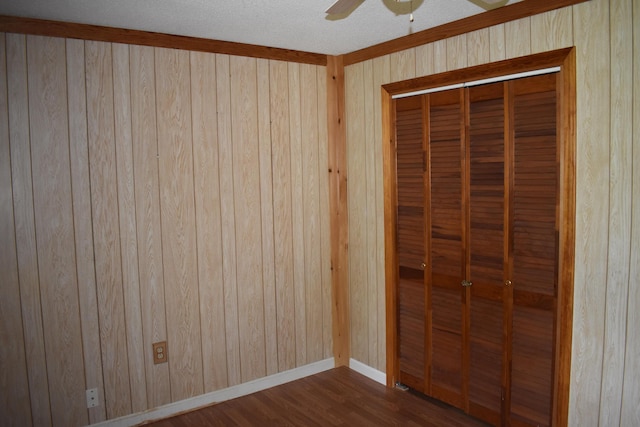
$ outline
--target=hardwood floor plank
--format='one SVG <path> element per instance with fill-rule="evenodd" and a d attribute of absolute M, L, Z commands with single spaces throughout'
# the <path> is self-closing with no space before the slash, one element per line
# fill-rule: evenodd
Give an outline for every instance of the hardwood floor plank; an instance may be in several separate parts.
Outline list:
<path fill-rule="evenodd" d="M 153 427 L 177 427 L 197 425 L 220 426 L 349 426 L 355 425 L 378 426 L 484 426 L 485 424 L 466 415 L 460 411 L 445 404 L 407 392 L 385 387 L 346 367 L 340 367 L 259 392 L 146 425 Z"/>

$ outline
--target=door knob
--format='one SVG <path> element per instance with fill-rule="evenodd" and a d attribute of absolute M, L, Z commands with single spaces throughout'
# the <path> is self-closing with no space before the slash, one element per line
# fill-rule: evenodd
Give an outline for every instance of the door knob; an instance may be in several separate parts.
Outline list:
<path fill-rule="evenodd" d="M 424 262 L 422 262 L 420 268 L 421 266 L 421 268 L 423 271 L 426 267 L 426 263 Z"/>
<path fill-rule="evenodd" d="M 468 287 L 472 286 L 472 282 L 467 280 L 463 280 L 461 283 L 462 286 L 464 287 Z"/>

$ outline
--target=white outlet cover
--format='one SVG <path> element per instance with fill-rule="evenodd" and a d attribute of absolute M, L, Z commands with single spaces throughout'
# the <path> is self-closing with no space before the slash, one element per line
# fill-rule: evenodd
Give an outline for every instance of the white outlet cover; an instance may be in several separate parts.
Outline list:
<path fill-rule="evenodd" d="M 99 406 L 98 394 L 98 390 L 97 388 L 93 388 L 91 389 L 87 389 L 86 392 L 87 408 L 92 408 L 98 406 Z"/>

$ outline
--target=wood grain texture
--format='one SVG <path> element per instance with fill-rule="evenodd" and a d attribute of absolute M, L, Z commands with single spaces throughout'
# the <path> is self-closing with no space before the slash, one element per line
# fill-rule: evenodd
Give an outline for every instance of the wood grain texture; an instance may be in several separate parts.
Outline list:
<path fill-rule="evenodd" d="M 197 251 L 201 336 L 203 359 L 204 392 L 217 390 L 228 386 L 225 335 L 225 324 L 222 237 L 219 172 L 219 160 L 217 126 L 216 55 L 207 53 L 193 52 L 190 54 L 191 84 L 191 100 L 193 145 L 196 228 L 198 230 Z"/>
<path fill-rule="evenodd" d="M 124 309 L 124 294 L 120 232 L 119 227 L 117 166 L 116 161 L 116 144 L 114 130 L 114 113 L 113 72 L 111 44 L 99 42 L 86 42 L 85 47 L 87 106 L 87 122 L 90 172 L 92 213 L 97 294 L 98 298 L 103 372 L 105 380 L 104 386 L 105 402 L 108 419 L 125 415 L 131 412 L 131 392 L 129 382 L 126 324 Z"/>
<path fill-rule="evenodd" d="M 565 8 L 547 12 L 543 14 L 535 15 L 531 17 L 531 51 L 534 53 L 568 47 L 573 45 L 573 19 L 572 8 L 567 7 Z"/>
<path fill-rule="evenodd" d="M 433 43 L 424 45 L 415 48 L 416 56 L 416 76 L 423 76 L 431 74 L 434 72 L 434 47 Z M 373 60 L 378 60 L 385 57 L 380 57 Z"/>
<path fill-rule="evenodd" d="M 322 302 L 323 340 L 323 358 L 333 357 L 332 314 L 331 273 L 331 242 L 329 190 L 329 174 L 328 169 L 329 165 L 328 152 L 329 140 L 328 136 L 327 95 L 327 67 L 317 67 L 317 80 L 318 102 L 317 106 L 318 134 L 318 167 L 319 203 L 320 241 Z"/>
<path fill-rule="evenodd" d="M 5 38 L 6 46 L 6 72 L 8 111 L 8 133 L 6 141 L 10 143 L 11 154 L 10 158 L 13 201 L 13 212 L 6 211 L 14 217 L 18 275 L 20 286 L 20 292 L 22 323 L 27 334 L 23 334 L 29 384 L 30 410 L 34 425 L 51 426 L 51 414 L 48 392 L 48 384 L 41 308 L 40 287 L 38 271 L 32 188 L 32 177 L 28 107 L 26 37 L 22 35 L 7 34 Z"/>
<path fill-rule="evenodd" d="M 222 233 L 224 294 L 225 310 L 225 318 L 228 386 L 235 385 L 241 383 L 240 348 L 240 339 L 238 334 L 239 322 L 236 265 L 236 244 L 234 207 L 232 125 L 231 108 L 230 57 L 226 55 L 216 55 L 216 79 L 218 123 L 219 175 Z"/>
<path fill-rule="evenodd" d="M 439 73 L 447 71 L 447 40 L 446 39 L 442 40 L 439 40 L 433 43 L 434 55 L 434 61 L 433 70 L 435 73 Z M 392 78 L 393 81 L 397 81 L 398 79 Z"/>
<path fill-rule="evenodd" d="M 625 361 L 625 374 L 622 387 L 621 425 L 635 425 L 640 424 L 640 409 L 637 403 L 640 399 L 640 346 L 640 286 L 636 286 L 640 276 L 640 198 L 635 190 L 632 199 L 631 227 L 630 274 L 630 279 L 628 292 L 626 346 Z M 633 111 L 640 111 L 640 52 L 635 48 L 632 55 L 633 67 Z M 632 34 L 627 36 L 632 38 L 634 47 L 640 45 L 640 0 L 632 0 Z M 634 166 L 640 164 L 640 148 L 638 143 L 640 135 L 640 118 L 636 113 L 631 124 L 633 137 L 632 150 L 632 160 Z M 632 189 L 640 188 L 640 168 L 633 167 L 632 176 Z"/>
<path fill-rule="evenodd" d="M 7 78 L 7 53 L 4 33 L 0 38 L 0 208 L 0 238 L 3 243 L 0 249 L 0 270 L 3 276 L 2 287 L 2 298 L 0 302 L 0 335 L 4 341 L 0 352 L 0 364 L 9 368 L 5 368 L 0 376 L 0 386 L 3 391 L 0 395 L 0 416 L 8 426 L 28 425 L 32 423 L 24 336 L 22 323 L 21 302 L 16 240 L 16 232 L 13 209 L 12 178 Z M 22 141 L 16 140 L 16 144 Z"/>
<path fill-rule="evenodd" d="M 376 235 L 376 246 L 375 261 L 376 267 L 375 276 L 370 279 L 376 282 L 375 291 L 377 302 L 377 341 L 377 365 L 372 366 L 382 372 L 386 370 L 386 343 L 385 280 L 385 249 L 384 245 L 385 235 L 384 212 L 383 150 L 386 142 L 384 138 L 383 125 L 382 86 L 390 81 L 391 75 L 389 56 L 373 59 L 373 85 L 368 89 L 372 91 L 373 98 L 374 128 L 373 164 L 375 189 L 375 201 L 374 210 L 376 217 L 375 223 Z M 417 63 L 419 60 L 419 49 L 416 48 Z M 428 51 L 425 55 L 429 58 Z"/>
<path fill-rule="evenodd" d="M 257 61 L 252 58 L 230 57 L 232 140 L 234 202 L 236 233 L 237 282 L 239 324 L 241 381 L 246 382 L 266 375 L 265 333 L 264 324 L 264 295 L 262 279 L 262 243 L 260 192 L 260 164 L 258 138 Z"/>
<path fill-rule="evenodd" d="M 366 233 L 367 229 L 366 218 L 366 198 L 367 194 L 366 175 L 366 156 L 365 111 L 364 62 L 345 67 L 345 90 L 350 95 L 346 97 L 345 107 L 347 147 L 347 166 L 350 176 L 348 182 L 348 201 L 349 243 L 350 254 L 349 261 L 349 281 L 350 323 L 353 333 L 351 337 L 351 357 L 364 363 L 368 363 L 368 316 L 367 269 L 368 265 Z M 396 53 L 395 63 L 402 61 Z M 416 67 L 412 66 L 411 73 Z"/>
<path fill-rule="evenodd" d="M 569 414 L 569 425 L 593 425 L 600 417 L 600 393 L 602 381 L 606 286 L 607 272 L 606 268 L 607 252 L 606 240 L 609 214 L 609 145 L 601 142 L 610 140 L 610 95 L 609 86 L 596 83 L 602 81 L 610 81 L 609 56 L 609 3 L 605 0 L 595 0 L 574 7 L 574 40 L 579 41 L 576 62 L 581 71 L 577 83 L 577 108 L 578 112 L 577 133 L 578 146 L 576 180 L 577 184 L 576 210 L 580 215 L 576 222 L 575 286 L 574 311 L 574 334 L 572 353 L 571 398 Z"/>
<path fill-rule="evenodd" d="M 494 62 L 497 61 L 506 59 L 506 51 L 505 28 L 505 24 L 499 24 L 489 28 L 490 42 L 490 61 Z"/>
<path fill-rule="evenodd" d="M 365 230 L 365 248 L 363 252 L 366 262 L 366 275 L 364 276 L 366 293 L 367 335 L 366 362 L 369 366 L 378 366 L 378 321 L 377 290 L 376 269 L 377 253 L 376 206 L 375 151 L 376 142 L 375 133 L 376 121 L 364 121 L 364 141 L 365 189 L 364 194 L 365 198 L 365 214 L 362 220 Z M 373 59 L 363 62 L 363 80 L 364 102 L 363 111 L 364 117 L 375 117 L 375 99 L 380 95 L 373 87 Z"/>
<path fill-rule="evenodd" d="M 467 35 L 463 34 L 447 39 L 446 38 L 447 48 L 447 70 L 451 70 L 463 68 L 467 66 L 467 50 L 468 46 L 467 41 Z"/>
<path fill-rule="evenodd" d="M 87 388 L 99 388 L 98 398 L 101 405 L 88 410 L 90 423 L 106 420 L 106 414 L 102 358 L 99 327 L 98 300 L 96 282 L 93 233 L 91 217 L 85 213 L 91 212 L 91 204 L 87 123 L 87 111 L 85 59 L 85 41 L 75 40 L 66 40 L 68 95 L 70 156 L 73 198 L 74 224 L 78 279 L 79 287 L 78 291 L 82 331 L 83 348 L 85 363 L 85 381 Z"/>
<path fill-rule="evenodd" d="M 195 222 L 195 208 L 193 176 L 192 127 L 190 97 L 189 52 L 157 48 L 155 53 L 158 130 L 159 175 L 163 254 L 162 260 L 165 285 L 167 325 L 168 358 L 171 386 L 171 396 L 174 401 L 201 394 L 203 390 L 202 355 L 198 286 L 197 245 Z"/>
<path fill-rule="evenodd" d="M 494 9 L 490 11 L 428 29 L 423 31 L 365 48 L 345 55 L 344 64 L 349 65 L 369 59 L 444 39 L 510 21 L 558 9 L 582 2 L 587 0 L 564 0 L 551 2 L 544 0 L 526 0 L 528 1 L 515 3 L 507 6 Z"/>
<path fill-rule="evenodd" d="M 119 210 L 123 289 L 128 359 L 130 373 L 129 378 L 131 393 L 131 411 L 138 412 L 147 409 L 147 396 L 145 372 L 142 321 L 140 309 L 141 303 L 138 262 L 137 256 L 138 252 L 132 141 L 131 128 L 131 107 L 129 45 L 115 44 L 112 47 L 113 69 L 115 133 L 118 201 Z"/>
<path fill-rule="evenodd" d="M 262 242 L 262 273 L 264 316 L 264 330 L 266 365 L 266 374 L 270 375 L 278 372 L 277 329 L 277 313 L 276 306 L 274 247 L 275 243 L 274 228 L 273 192 L 272 151 L 270 97 L 270 83 L 269 60 L 259 59 L 257 63 L 257 101 L 259 161 L 260 179 L 260 198 Z"/>
<path fill-rule="evenodd" d="M 153 48 L 130 46 L 131 110 L 133 155 L 138 250 L 138 264 L 140 280 L 141 304 L 148 407 L 158 406 L 171 402 L 171 397 L 168 364 L 153 364 L 152 343 L 167 340 L 164 278 L 162 272 L 162 234 L 161 230 L 157 133 L 155 76 L 155 54 Z"/>
<path fill-rule="evenodd" d="M 303 235 L 304 247 L 304 268 L 306 327 L 307 363 L 323 360 L 323 316 L 322 293 L 321 256 L 320 213 L 318 155 L 319 133 L 318 110 L 317 66 L 302 64 L 300 68 L 300 86 L 301 94 L 300 103 L 301 133 L 303 137 L 301 142 L 302 190 Z"/>
<path fill-rule="evenodd" d="M 330 223 L 332 239 L 331 250 L 331 260 L 332 276 L 331 280 L 332 298 L 332 307 L 333 351 L 336 366 L 343 366 L 348 365 L 350 357 L 350 334 L 351 336 L 349 305 L 349 239 L 347 178 L 348 176 L 345 113 L 345 71 L 342 57 L 329 57 L 327 67 L 327 103 L 328 133 L 329 185 Z"/>
<path fill-rule="evenodd" d="M 505 23 L 505 54 L 506 58 L 514 58 L 531 54 L 531 19 L 528 17 L 516 21 L 512 21 Z"/>
<path fill-rule="evenodd" d="M 489 62 L 490 58 L 490 38 L 489 29 L 485 28 L 467 34 L 467 66 L 473 66 Z"/>
<path fill-rule="evenodd" d="M 301 106 L 300 68 L 299 64 L 288 63 L 289 129 L 289 140 L 291 179 L 291 200 L 293 279 L 294 294 L 295 328 L 296 366 L 301 366 L 307 363 L 307 350 L 306 333 L 307 327 L 306 308 L 304 233 L 303 190 L 302 149 Z"/>
<path fill-rule="evenodd" d="M 53 425 L 80 425 L 88 422 L 84 389 L 84 372 L 76 264 L 75 257 L 67 255 L 75 253 L 71 184 L 69 157 L 69 136 L 67 108 L 65 45 L 64 40 L 32 36 L 27 38 L 27 49 L 30 126 L 34 197 L 34 204 L 39 275 L 40 279 L 44 336 L 57 338 L 45 340 L 49 389 L 56 392 L 50 394 Z"/>
<path fill-rule="evenodd" d="M 623 389 L 620 385 L 624 383 L 627 324 L 625 313 L 628 309 L 630 277 L 630 259 L 632 227 L 631 218 L 634 195 L 632 178 L 633 170 L 633 89 L 633 44 L 632 31 L 633 17 L 631 0 L 610 2 L 611 90 L 610 156 L 609 193 L 609 208 L 607 278 L 602 382 L 600 398 L 600 424 L 621 425 L 621 413 Z"/>
<path fill-rule="evenodd" d="M 177 49 L 272 59 L 322 65 L 326 65 L 326 56 L 321 54 L 284 49 L 223 41 L 134 30 L 82 24 L 0 15 L 0 31 L 5 32 L 89 40 L 119 43 L 127 43 L 146 46 L 173 48 Z"/>
<path fill-rule="evenodd" d="M 415 49 L 407 49 L 402 51 L 393 53 L 390 56 L 391 63 L 395 65 L 392 68 L 392 77 L 393 81 L 410 79 L 416 77 L 416 54 Z"/>
<path fill-rule="evenodd" d="M 275 289 L 276 297 L 278 364 L 279 371 L 291 369 L 296 366 L 296 350 L 295 317 L 287 314 L 294 313 L 295 307 L 294 299 L 292 222 L 291 167 L 291 155 L 289 147 L 289 106 L 288 97 L 289 85 L 287 64 L 279 61 L 270 61 L 269 67 L 270 73 L 270 100 L 272 151 L 274 231 Z"/>

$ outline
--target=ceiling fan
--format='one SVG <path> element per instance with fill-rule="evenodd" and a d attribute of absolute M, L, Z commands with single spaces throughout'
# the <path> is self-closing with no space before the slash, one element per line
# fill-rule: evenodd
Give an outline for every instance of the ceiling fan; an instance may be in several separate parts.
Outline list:
<path fill-rule="evenodd" d="M 364 2 L 364 0 L 337 0 L 324 12 L 329 15 L 344 15 L 350 13 Z M 467 0 L 485 9 L 491 9 L 506 4 L 509 0 Z M 403 3 L 407 4 L 412 3 L 412 0 L 395 0 L 396 3 Z"/>

